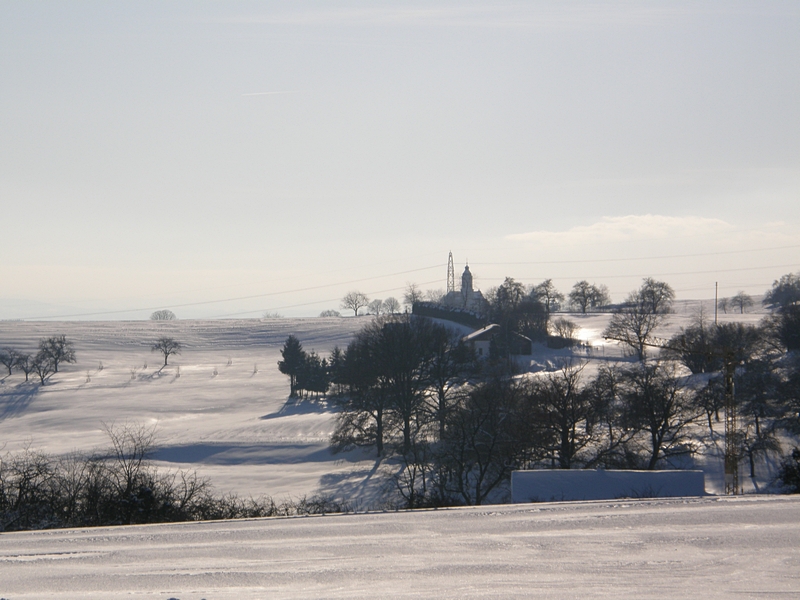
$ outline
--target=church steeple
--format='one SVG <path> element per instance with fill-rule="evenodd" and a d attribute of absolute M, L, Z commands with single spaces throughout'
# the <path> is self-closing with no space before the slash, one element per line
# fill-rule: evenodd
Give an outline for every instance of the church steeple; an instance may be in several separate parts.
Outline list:
<path fill-rule="evenodd" d="M 468 264 L 467 264 L 462 275 L 461 292 L 462 296 L 464 299 L 465 303 L 469 301 L 472 295 L 473 291 L 473 278 L 469 268 Z"/>

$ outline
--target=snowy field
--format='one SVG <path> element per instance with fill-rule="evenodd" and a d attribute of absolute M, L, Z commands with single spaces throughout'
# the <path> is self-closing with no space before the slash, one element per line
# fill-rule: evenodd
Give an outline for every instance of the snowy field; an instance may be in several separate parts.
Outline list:
<path fill-rule="evenodd" d="M 278 499 L 309 494 L 321 485 L 334 485 L 337 477 L 346 477 L 362 459 L 359 453 L 334 457 L 327 448 L 334 421 L 324 403 L 288 403 L 288 379 L 277 370 L 281 347 L 289 334 L 297 335 L 307 349 L 326 353 L 337 344 L 344 346 L 367 319 L 280 319 L 232 321 L 0 323 L 0 345 L 32 352 L 41 338 L 62 333 L 75 344 L 78 363 L 65 365 L 44 387 L 16 372 L 0 385 L 0 445 L 13 452 L 27 446 L 55 454 L 106 447 L 108 441 L 102 425 L 127 422 L 157 425 L 158 450 L 155 456 L 160 467 L 193 469 L 212 480 L 218 492 L 234 491 L 243 496 L 270 495 Z M 163 356 L 150 352 L 150 345 L 161 335 L 172 336 L 184 346 L 182 354 L 170 357 L 169 365 L 163 369 Z"/>
<path fill-rule="evenodd" d="M 176 598 L 181 600 L 259 598 L 552 598 L 675 599 L 800 598 L 800 497 L 748 497 L 510 505 L 427 511 L 379 513 L 13 533 L 0 535 L 0 596 L 7 599 L 142 598 Z"/>
<path fill-rule="evenodd" d="M 336 417 L 324 401 L 289 401 L 289 379 L 276 369 L 282 345 L 289 334 L 297 335 L 305 348 L 326 355 L 335 345 L 344 346 L 371 317 L 254 320 L 61 322 L 0 322 L 0 346 L 34 353 L 40 338 L 63 334 L 76 345 L 77 364 L 67 364 L 43 386 L 19 373 L 0 378 L 0 448 L 14 452 L 27 446 L 53 454 L 93 450 L 108 446 L 103 424 L 138 423 L 157 426 L 158 448 L 154 458 L 161 468 L 194 470 L 211 480 L 217 492 L 234 492 L 243 497 L 269 495 L 279 501 L 320 493 L 345 499 L 362 508 L 379 507 L 384 497 L 386 466 L 378 463 L 370 450 L 331 455 L 327 445 Z M 600 337 L 610 315 L 567 315 L 581 326 L 578 337 L 592 348 L 554 351 L 536 344 L 533 358 L 536 368 L 551 368 L 559 358 L 573 357 L 588 361 L 585 373 L 590 377 L 600 364 L 627 359 L 616 343 L 607 344 Z M 169 366 L 163 368 L 163 356 L 150 351 L 151 344 L 162 335 L 172 336 L 185 346 L 181 355 L 170 357 Z M 690 321 L 694 306 L 680 303 L 661 335 L 667 337 Z M 721 459 L 712 456 L 711 463 L 698 465 L 707 470 L 707 490 L 718 491 Z M 756 321 L 764 315 L 755 314 L 721 315 L 722 319 Z"/>
<path fill-rule="evenodd" d="M 11 533 L 0 534 L 0 598 L 118 598 L 143 597 L 188 599 L 425 597 L 494 598 L 755 598 L 800 596 L 800 498 L 748 495 L 741 497 L 509 505 L 412 512 L 382 512 L 290 518 Z M 0 445 L 12 453 L 27 446 L 54 454 L 103 448 L 107 443 L 102 424 L 130 422 L 158 426 L 158 467 L 190 469 L 211 480 L 217 491 L 249 496 L 270 495 L 278 501 L 321 493 L 348 499 L 357 508 L 379 507 L 385 496 L 387 467 L 366 451 L 332 456 L 327 445 L 336 414 L 322 401 L 289 401 L 287 378 L 276 369 L 282 345 L 290 333 L 323 355 L 347 342 L 370 318 L 146 322 L 0 322 L 0 346 L 33 352 L 41 338 L 62 333 L 74 342 L 79 362 L 65 366 L 43 387 L 17 373 L 0 379 Z M 587 361 L 587 375 L 609 361 L 629 360 L 618 346 L 600 337 L 609 315 L 570 315 L 581 327 L 578 337 L 588 346 L 571 351 L 534 350 L 534 369 L 548 368 L 560 358 L 573 357 Z M 158 336 L 171 335 L 185 346 L 167 365 L 148 348 Z M 707 492 L 719 492 L 721 457 L 704 456 Z M 690 322 L 693 310 L 681 305 L 660 336 L 667 337 Z M 757 321 L 763 314 L 721 315 L 724 320 Z"/>

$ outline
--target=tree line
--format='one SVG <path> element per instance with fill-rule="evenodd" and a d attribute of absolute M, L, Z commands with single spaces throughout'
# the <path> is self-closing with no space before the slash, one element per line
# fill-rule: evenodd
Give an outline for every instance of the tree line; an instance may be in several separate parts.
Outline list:
<path fill-rule="evenodd" d="M 543 305 L 548 313 L 563 311 L 571 311 L 583 313 L 614 310 L 616 306 L 612 304 L 609 289 L 603 284 L 591 283 L 587 280 L 581 280 L 575 283 L 567 294 L 560 292 L 551 279 L 547 279 L 538 284 L 523 287 L 527 296 Z M 341 308 L 353 311 L 354 316 L 358 316 L 361 309 L 366 308 L 370 314 L 377 315 L 399 313 L 401 304 L 394 298 L 372 300 L 363 292 L 353 289 L 341 299 Z M 436 303 L 442 302 L 446 293 L 441 289 L 423 291 L 414 283 L 407 285 L 403 298 L 403 302 L 409 310 L 414 303 L 424 301 Z M 742 290 L 733 296 L 719 299 L 716 307 L 725 313 L 731 310 L 742 314 L 755 305 L 753 298 Z M 791 274 L 782 277 L 781 288 L 791 289 L 795 284 L 797 275 Z M 491 301 L 500 288 L 495 286 L 486 291 L 487 300 Z M 320 317 L 342 316 L 337 311 L 328 310 L 321 312 Z M 764 304 L 771 307 L 771 302 L 765 298 Z"/>
<path fill-rule="evenodd" d="M 31 374 L 35 374 L 39 379 L 41 385 L 45 385 L 49 377 L 59 371 L 59 366 L 68 363 L 76 363 L 77 359 L 74 344 L 63 335 L 57 335 L 39 340 L 39 350 L 35 354 L 17 350 L 11 347 L 0 348 L 0 363 L 6 368 L 8 377 L 12 375 L 15 369 L 24 373 L 26 382 L 28 382 Z M 161 335 L 151 346 L 151 351 L 161 353 L 164 357 L 164 367 L 168 364 L 169 356 L 180 354 L 182 350 L 182 346 L 180 342 L 171 337 Z"/>

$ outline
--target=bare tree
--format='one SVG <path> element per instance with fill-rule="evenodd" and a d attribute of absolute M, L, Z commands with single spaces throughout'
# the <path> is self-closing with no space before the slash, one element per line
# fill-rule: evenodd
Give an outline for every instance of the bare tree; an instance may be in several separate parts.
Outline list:
<path fill-rule="evenodd" d="M 692 404 L 691 397 L 684 388 L 682 378 L 676 374 L 673 366 L 656 363 L 641 363 L 623 371 L 622 386 L 622 396 L 627 422 L 631 428 L 638 429 L 644 433 L 649 447 L 649 457 L 646 468 L 653 471 L 661 459 L 690 452 L 692 448 L 686 444 L 686 430 L 688 426 L 702 416 L 702 411 Z"/>
<path fill-rule="evenodd" d="M 359 291 L 349 291 L 342 299 L 340 308 L 354 311 L 354 316 L 358 316 L 358 312 L 360 309 L 368 306 L 370 301 L 368 297 L 363 293 Z"/>
<path fill-rule="evenodd" d="M 545 426 L 548 433 L 547 437 L 553 452 L 558 456 L 559 468 L 568 469 L 575 467 L 580 451 L 592 441 L 591 427 L 587 427 L 592 411 L 591 396 L 585 392 L 581 379 L 581 373 L 586 364 L 565 362 L 558 370 L 535 380 L 530 385 L 529 392 L 535 405 L 538 409 L 536 413 L 538 417 Z"/>
<path fill-rule="evenodd" d="M 582 313 L 586 313 L 587 309 L 590 305 L 593 286 L 587 280 L 581 280 L 574 285 L 568 296 L 571 305 L 579 309 Z"/>
<path fill-rule="evenodd" d="M 551 278 L 546 280 L 533 287 L 530 293 L 530 296 L 544 305 L 548 313 L 554 312 L 559 309 L 561 304 L 565 298 L 563 294 L 556 289 Z"/>
<path fill-rule="evenodd" d="M 660 314 L 652 313 L 646 310 L 638 303 L 632 303 L 622 307 L 613 314 L 609 324 L 603 332 L 603 338 L 619 341 L 635 349 L 640 361 L 645 359 L 647 346 L 655 329 L 662 324 L 664 317 Z"/>
<path fill-rule="evenodd" d="M 181 343 L 170 337 L 161 337 L 155 342 L 151 348 L 152 352 L 159 351 L 164 355 L 164 366 L 167 366 L 168 358 L 171 354 L 180 354 L 182 349 Z"/>
<path fill-rule="evenodd" d="M 614 313 L 603 335 L 606 339 L 612 339 L 623 342 L 636 350 L 639 360 L 644 360 L 647 346 L 655 329 L 663 324 L 666 318 L 666 314 L 671 310 L 671 304 L 674 293 L 669 285 L 646 278 L 639 290 L 630 293 L 624 304 Z"/>
<path fill-rule="evenodd" d="M 12 372 L 12 369 L 15 365 L 18 356 L 18 352 L 14 349 L 9 347 L 0 350 L 0 363 L 6 367 L 8 371 L 8 376 L 11 376 Z"/>
<path fill-rule="evenodd" d="M 150 315 L 150 319 L 158 321 L 172 320 L 176 320 L 176 316 L 173 311 L 166 309 L 158 310 L 154 312 Z"/>
<path fill-rule="evenodd" d="M 34 362 L 33 358 L 30 354 L 26 353 L 18 353 L 14 363 L 14 367 L 22 371 L 25 375 L 25 382 L 29 381 L 29 374 L 34 372 Z"/>
<path fill-rule="evenodd" d="M 368 311 L 372 314 L 379 315 L 383 314 L 384 310 L 384 305 L 383 300 L 379 299 L 375 299 L 370 302 L 368 306 Z"/>
<path fill-rule="evenodd" d="M 718 308 L 723 311 L 723 313 L 727 314 L 727 311 L 730 306 L 730 299 L 728 298 L 722 298 L 718 300 L 717 305 Z"/>
<path fill-rule="evenodd" d="M 390 297 L 383 301 L 384 311 L 389 314 L 395 314 L 399 312 L 400 308 L 400 304 L 398 300 L 393 297 Z"/>
<path fill-rule="evenodd" d="M 675 297 L 675 292 L 668 283 L 654 280 L 653 278 L 648 277 L 643 280 L 643 283 L 639 290 L 639 294 L 644 308 L 655 314 L 665 314 L 671 312 L 672 307 Z"/>
<path fill-rule="evenodd" d="M 570 340 L 575 339 L 575 335 L 580 328 L 575 322 L 565 318 L 561 317 L 552 321 L 550 325 L 554 334 L 565 339 Z"/>
<path fill-rule="evenodd" d="M 590 284 L 587 280 L 583 280 L 576 283 L 569 294 L 570 303 L 574 306 L 580 309 L 581 312 L 585 314 L 588 308 L 596 308 L 604 306 L 610 302 L 608 290 L 605 285 L 600 285 Z"/>
<path fill-rule="evenodd" d="M 330 309 L 326 310 L 325 310 L 320 313 L 319 317 L 341 317 L 341 313 L 335 310 Z"/>
<path fill-rule="evenodd" d="M 743 291 L 739 291 L 737 294 L 730 299 L 730 303 L 734 308 L 738 308 L 740 310 L 740 314 L 744 313 L 746 309 L 752 307 L 754 304 L 752 297 L 747 294 Z"/>
<path fill-rule="evenodd" d="M 404 304 L 408 306 L 408 307 L 412 307 L 415 302 L 423 301 L 423 293 L 420 289 L 418 285 L 414 283 L 408 283 L 405 290 L 404 295 Z"/>
<path fill-rule="evenodd" d="M 52 362 L 53 370 L 56 374 L 60 363 L 76 363 L 76 357 L 73 343 L 67 340 L 65 335 L 59 335 L 40 340 L 40 352 Z"/>
<path fill-rule="evenodd" d="M 596 284 L 590 299 L 590 308 L 597 309 L 603 307 L 611 303 L 610 293 L 608 287 L 604 284 Z"/>
<path fill-rule="evenodd" d="M 451 413 L 439 453 L 439 470 L 444 476 L 444 485 L 450 494 L 465 504 L 481 505 L 497 487 L 509 477 L 511 471 L 531 456 L 531 449 L 541 445 L 541 421 L 530 417 L 528 408 L 529 404 L 524 388 L 511 379 L 496 379 L 472 389 Z"/>
<path fill-rule="evenodd" d="M 429 327 L 426 343 L 431 351 L 423 362 L 423 367 L 427 390 L 425 392 L 429 411 L 439 426 L 439 440 L 444 439 L 447 421 L 456 403 L 455 397 L 460 389 L 476 371 L 476 356 L 474 350 L 463 341 L 460 334 L 441 326 Z"/>
<path fill-rule="evenodd" d="M 430 290 L 426 290 L 425 294 L 425 298 L 428 302 L 437 303 L 441 303 L 445 295 L 444 290 L 440 289 L 434 289 Z"/>
<path fill-rule="evenodd" d="M 506 277 L 501 285 L 496 288 L 493 305 L 497 312 L 511 312 L 518 308 L 525 298 L 525 290 L 523 285 L 510 277 Z"/>
<path fill-rule="evenodd" d="M 51 357 L 42 351 L 40 350 L 34 358 L 31 365 L 32 371 L 36 373 L 40 379 L 41 385 L 45 385 L 47 377 L 56 371 Z"/>
<path fill-rule="evenodd" d="M 120 497 L 125 497 L 131 494 L 142 470 L 147 468 L 147 459 L 154 449 L 156 430 L 155 426 L 148 427 L 142 424 L 134 424 L 126 423 L 122 425 L 107 424 L 103 423 L 103 428 L 111 441 L 110 459 L 116 468 L 109 470 Z"/>

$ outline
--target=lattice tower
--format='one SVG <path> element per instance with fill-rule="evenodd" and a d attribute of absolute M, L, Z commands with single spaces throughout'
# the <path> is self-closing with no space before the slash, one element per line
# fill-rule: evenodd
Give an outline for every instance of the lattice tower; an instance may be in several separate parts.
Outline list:
<path fill-rule="evenodd" d="M 450 252 L 448 260 L 447 281 L 447 293 L 454 292 L 455 290 L 455 274 L 453 258 L 452 252 Z"/>

